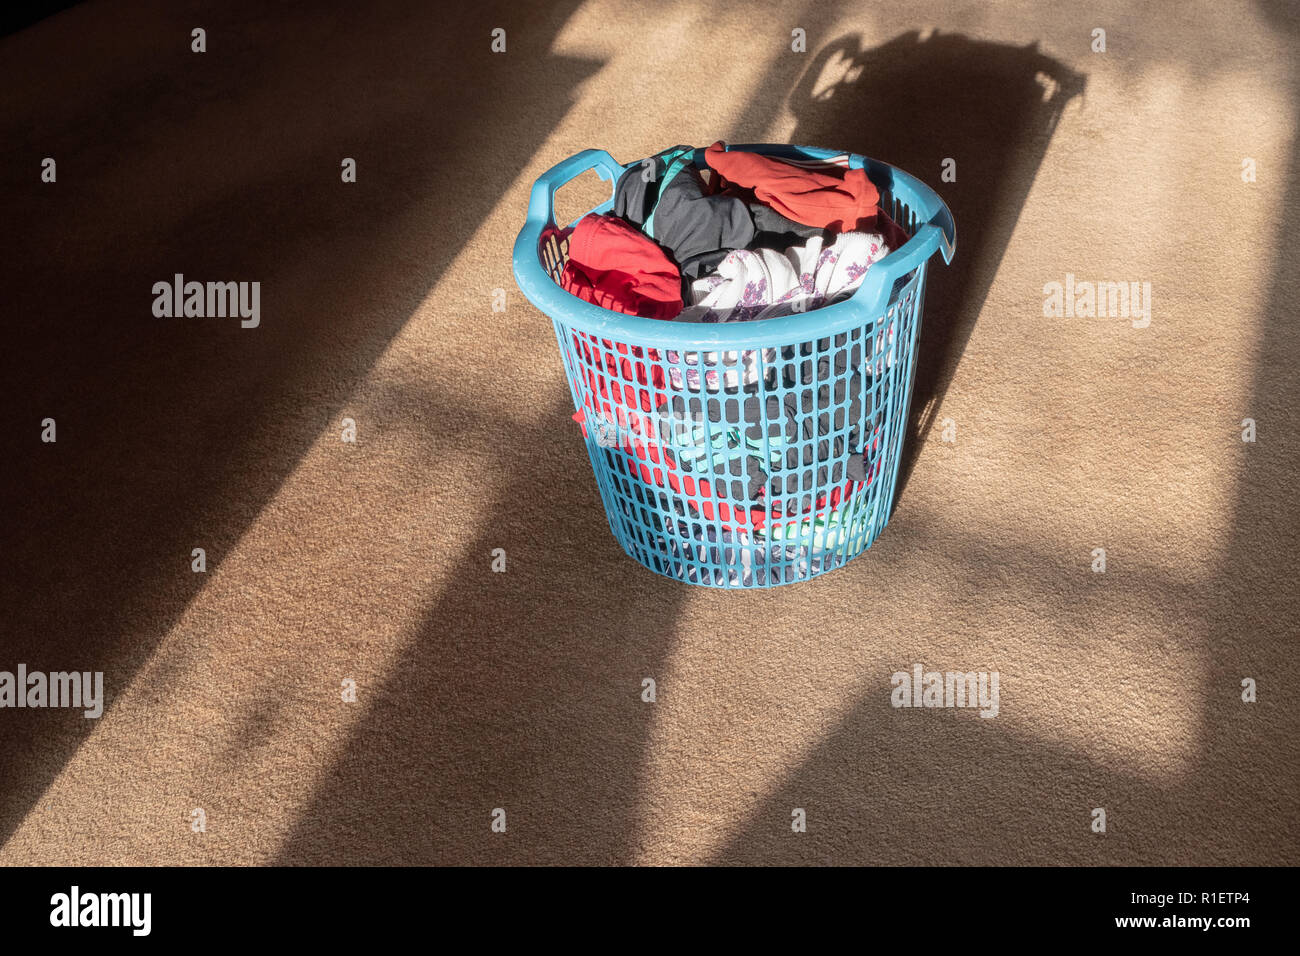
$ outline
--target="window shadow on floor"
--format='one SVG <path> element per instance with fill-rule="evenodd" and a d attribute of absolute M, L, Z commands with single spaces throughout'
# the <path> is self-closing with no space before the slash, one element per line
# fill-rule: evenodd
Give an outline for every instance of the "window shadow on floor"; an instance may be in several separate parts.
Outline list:
<path fill-rule="evenodd" d="M 959 34 L 908 32 L 869 48 L 856 36 L 846 36 L 822 48 L 789 97 L 788 104 L 797 121 L 790 142 L 844 149 L 885 161 L 916 176 L 936 190 L 951 210 L 957 226 L 957 255 L 948 267 L 936 255 L 929 271 L 909 429 L 894 502 L 900 499 L 924 437 L 929 433 L 1000 265 L 1030 189 L 1065 105 L 1084 91 L 1085 77 L 1030 45 L 1016 46 L 973 39 Z M 956 181 L 943 181 L 944 161 L 955 159 Z"/>
<path fill-rule="evenodd" d="M 191 572 L 191 549 L 204 547 L 212 574 L 325 428 L 332 425 L 372 365 L 570 108 L 573 93 L 601 64 L 552 53 L 555 38 L 579 3 L 569 0 L 536 11 L 505 2 L 408 5 L 382 16 L 342 2 L 253 11 L 231 8 L 208 12 L 208 53 L 190 52 L 191 15 L 162 3 L 143 8 L 111 3 L 80 5 L 2 39 L 0 148 L 10 214 L 27 232 L 8 247 L 6 305 L 12 373 L 14 448 L 0 491 L 6 517 L 0 669 L 103 671 L 108 710 L 203 586 L 206 575 Z M 5 710 L 0 766 L 0 844 L 4 843 L 96 724 L 67 710 Z M 152 287 L 178 273 L 191 280 L 260 282 L 261 325 L 243 330 L 235 318 L 155 318 Z M 509 25 L 511 61 L 491 54 L 491 30 Z M 357 182 L 341 182 L 342 157 L 357 159 Z M 58 161 L 54 184 L 39 179 L 45 155 Z M 40 441 L 45 418 L 56 420 L 56 443 Z"/>
<path fill-rule="evenodd" d="M 451 523 L 442 546 L 463 557 L 450 581 L 442 582 L 429 615 L 411 631 L 381 686 L 362 690 L 364 710 L 343 751 L 301 814 L 275 860 L 280 864 L 606 864 L 634 858 L 646 744 L 655 708 L 640 700 L 644 678 L 662 678 L 678 616 L 691 587 L 656 576 L 624 555 L 610 532 L 567 395 L 556 394 L 532 427 L 512 428 L 511 450 L 504 449 L 491 470 L 505 479 L 502 490 L 478 510 L 487 524 L 455 534 Z M 430 397 L 420 418 L 435 424 L 430 440 L 447 447 L 456 418 L 443 400 Z M 506 833 L 493 833 L 491 813 L 505 810 Z M 490 570 L 495 548 L 505 549 L 506 571 Z"/>
<path fill-rule="evenodd" d="M 1300 768 L 1296 713 L 1285 690 L 1297 682 L 1294 648 L 1295 589 L 1300 551 L 1300 505 L 1294 493 L 1297 432 L 1288 404 L 1297 391 L 1300 339 L 1293 317 L 1300 286 L 1295 248 L 1283 239 L 1276 243 L 1253 383 L 1244 388 L 1245 407 L 1223 409 L 1223 442 L 1236 443 L 1237 421 L 1252 416 L 1260 429 L 1256 444 L 1242 446 L 1233 521 L 1211 582 L 1189 581 L 1186 567 L 1134 577 L 1119 592 L 1135 620 L 1166 623 L 1168 645 L 1196 665 L 1170 674 L 1171 685 L 1185 679 L 1194 714 L 1177 741 L 1132 740 L 1138 763 L 1105 763 L 1042 733 L 1015 731 L 1004 724 L 1015 697 L 1004 692 L 1002 717 L 985 720 L 968 711 L 893 710 L 889 674 L 881 672 L 833 732 L 778 781 L 712 858 L 718 864 L 1004 865 L 1288 865 L 1300 851 L 1296 782 Z M 917 407 L 943 396 L 1033 176 L 1014 183 L 970 177 L 962 158 L 957 184 L 934 184 L 954 210 L 960 239 L 953 282 L 938 267 L 926 309 L 927 385 L 918 373 Z M 1090 574 L 1052 581 L 1060 557 L 1046 552 L 1028 564 L 1044 570 L 1031 579 L 1008 581 L 1008 591 L 1031 597 L 1043 620 L 1043 641 L 1085 638 L 1107 643 L 1116 637 L 1087 625 L 1100 606 Z M 862 149 L 930 179 L 947 151 L 942 137 L 927 149 L 927 126 L 902 132 L 901 157 L 861 137 Z M 1015 112 L 1016 101 L 963 95 L 959 82 L 953 88 L 970 113 L 952 118 L 974 140 L 993 111 Z M 1291 4 L 1260 1 L 1259 8 L 1278 29 L 1300 40 L 1300 12 Z M 1027 158 L 993 156 L 993 167 L 1040 161 L 1049 127 L 1032 126 Z M 813 111 L 841 119 L 860 112 L 863 129 L 876 134 L 865 95 L 837 114 L 829 104 Z M 1292 142 L 1285 209 L 1294 208 L 1300 175 L 1300 141 Z M 944 552 L 977 568 L 997 557 L 986 541 L 966 557 L 948 541 Z M 1124 710 L 1147 689 L 1119 682 L 1107 709 Z M 835 141 L 830 128 L 801 125 L 796 142 Z M 1091 832 L 1092 807 L 1107 808 L 1110 826 L 1105 836 Z M 1261 690 L 1256 704 L 1242 702 L 1242 679 L 1251 677 Z M 793 808 L 807 811 L 807 833 L 791 831 Z M 935 63 L 934 97 L 944 98 L 946 77 Z M 1168 771 L 1168 749 L 1185 753 L 1180 767 Z M 972 193 L 987 181 L 1004 184 L 988 197 Z M 1080 673 L 1080 680 L 1114 681 L 1117 674 Z M 933 355 L 936 322 L 947 344 Z M 918 40 L 909 38 L 897 50 L 899 57 Z M 987 250 L 971 248 L 982 231 Z M 1023 556 L 1031 541 L 1009 546 Z M 882 142 L 898 127 L 880 126 Z M 1300 93 L 1299 78 L 1292 83 L 1292 103 Z M 890 84 L 900 98 L 907 87 Z"/>

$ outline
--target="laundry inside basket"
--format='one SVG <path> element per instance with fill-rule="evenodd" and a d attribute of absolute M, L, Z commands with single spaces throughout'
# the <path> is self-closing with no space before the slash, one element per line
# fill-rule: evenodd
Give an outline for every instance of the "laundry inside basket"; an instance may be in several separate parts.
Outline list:
<path fill-rule="evenodd" d="M 908 238 L 879 205 L 879 194 L 863 169 L 851 169 L 837 160 L 794 163 L 755 153 L 729 150 L 718 142 L 704 151 L 708 166 L 702 169 L 693 162 L 694 147 L 677 146 L 629 168 L 616 181 L 613 212 L 584 216 L 568 236 L 567 257 L 558 281 L 567 291 L 609 310 L 641 316 L 695 322 L 736 322 L 806 312 L 848 297 L 861 283 L 869 267 Z"/>

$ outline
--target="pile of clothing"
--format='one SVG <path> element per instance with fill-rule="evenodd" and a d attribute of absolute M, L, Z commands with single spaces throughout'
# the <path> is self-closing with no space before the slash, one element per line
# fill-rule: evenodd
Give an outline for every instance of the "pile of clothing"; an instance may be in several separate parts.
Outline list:
<path fill-rule="evenodd" d="M 730 151 L 719 141 L 704 151 L 710 178 L 693 162 L 694 147 L 676 146 L 626 170 L 616 184 L 613 214 L 584 216 L 569 237 L 568 259 L 559 283 L 570 293 L 613 311 L 660 319 L 709 322 L 745 321 L 817 308 L 854 291 L 870 265 L 907 238 L 879 207 L 879 193 L 863 170 L 846 168 L 832 161 L 795 162 L 744 151 Z"/>
<path fill-rule="evenodd" d="M 847 169 L 847 162 L 782 160 L 728 148 L 719 141 L 705 151 L 707 171 L 694 164 L 694 147 L 676 146 L 626 170 L 616 184 L 613 214 L 584 216 L 571 231 L 560 286 L 576 296 L 612 311 L 677 322 L 743 322 L 809 311 L 845 299 L 860 286 L 870 266 L 908 238 L 879 206 L 880 196 L 863 169 Z M 813 520 L 846 499 L 856 482 L 870 482 L 879 429 L 865 441 L 861 434 L 863 378 L 892 360 L 892 327 L 875 340 L 849 337 L 741 352 L 704 353 L 646 350 L 576 332 L 573 339 L 586 380 L 587 405 L 574 418 L 618 437 L 603 445 L 624 448 L 631 470 L 649 484 L 705 499 L 701 516 L 713 521 L 713 500 L 726 530 L 797 538 L 798 520 L 766 530 L 767 516 Z M 811 492 L 834 484 L 830 495 Z"/>

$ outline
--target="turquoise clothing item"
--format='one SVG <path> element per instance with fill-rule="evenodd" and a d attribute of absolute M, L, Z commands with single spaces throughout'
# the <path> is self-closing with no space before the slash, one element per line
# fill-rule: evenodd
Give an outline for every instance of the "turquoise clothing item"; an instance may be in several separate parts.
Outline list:
<path fill-rule="evenodd" d="M 656 192 L 655 202 L 643 225 L 643 230 L 648 237 L 655 238 L 654 229 L 654 218 L 663 189 L 691 162 L 695 151 L 693 147 L 681 147 L 663 154 L 662 158 L 665 164 L 665 171 L 660 180 L 659 188 Z"/>

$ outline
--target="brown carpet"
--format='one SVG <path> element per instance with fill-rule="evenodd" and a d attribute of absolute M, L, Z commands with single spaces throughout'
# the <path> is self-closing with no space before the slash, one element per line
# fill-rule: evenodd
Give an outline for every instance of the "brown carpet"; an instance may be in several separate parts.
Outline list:
<path fill-rule="evenodd" d="M 0 709 L 0 864 L 706 863 L 1271 864 L 1300 862 L 1297 628 L 1297 260 L 1288 230 L 1297 203 L 1300 21 L 1294 4 L 1077 3 L 903 3 L 578 0 L 387 5 L 119 3 L 78 4 L 0 39 L 0 157 L 4 180 L 9 463 L 5 477 L 0 671 L 104 671 L 105 713 L 96 721 L 69 709 Z M 859 560 L 813 582 L 756 593 L 719 593 L 658 578 L 623 556 L 606 526 L 547 320 L 514 289 L 509 257 L 533 179 L 564 156 L 598 145 L 624 163 L 670 145 L 715 141 L 804 143 L 864 152 L 917 173 L 950 202 L 959 228 L 958 259 L 931 273 L 907 472 L 889 528 Z M 890 707 L 891 676 L 914 666 L 1000 673 L 1000 712 Z M 155 318 L 151 287 L 180 273 L 197 281 L 260 281 L 261 326 L 226 318 Z M 1152 320 L 1043 317 L 1043 286 L 1076 279 L 1151 283 Z M 343 158 L 356 158 L 357 183 L 340 182 Z M 490 52 L 492 28 L 506 29 L 506 53 Z M 206 29 L 206 53 L 190 52 L 193 28 Z M 57 160 L 57 182 L 41 182 L 43 158 Z M 807 53 L 790 51 L 793 29 L 806 30 Z"/>

